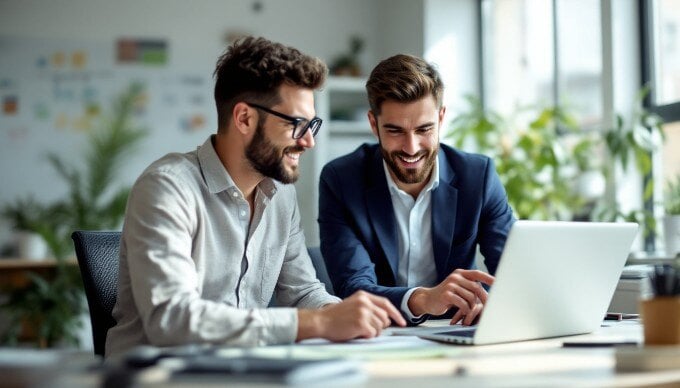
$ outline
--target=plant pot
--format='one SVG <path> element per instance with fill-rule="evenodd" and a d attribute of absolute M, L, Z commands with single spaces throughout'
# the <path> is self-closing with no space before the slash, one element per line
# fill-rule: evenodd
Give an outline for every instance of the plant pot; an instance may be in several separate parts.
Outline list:
<path fill-rule="evenodd" d="M 665 249 L 667 255 L 671 257 L 675 257 L 680 251 L 680 215 L 668 215 L 664 217 L 664 221 Z"/>
<path fill-rule="evenodd" d="M 670 296 L 668 297 L 657 297 L 650 299 L 641 301 L 640 308 L 644 332 L 644 337 L 645 345 L 675 345 L 680 344 L 680 296 Z"/>
<path fill-rule="evenodd" d="M 25 231 L 17 232 L 17 253 L 20 259 L 37 260 L 43 260 L 47 257 L 48 247 L 43 238 L 38 234 Z"/>

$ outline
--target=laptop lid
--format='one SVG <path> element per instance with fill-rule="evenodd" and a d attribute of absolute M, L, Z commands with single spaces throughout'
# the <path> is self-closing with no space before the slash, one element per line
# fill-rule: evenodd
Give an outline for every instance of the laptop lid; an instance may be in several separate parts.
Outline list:
<path fill-rule="evenodd" d="M 450 329 L 442 333 L 425 334 L 420 337 L 446 342 L 482 344 L 499 343 L 589 333 L 598 328 L 605 315 L 639 226 L 635 223 L 568 222 L 552 221 L 516 221 L 511 229 L 501 257 L 494 284 L 490 290 L 488 300 L 473 336 L 463 337 Z"/>

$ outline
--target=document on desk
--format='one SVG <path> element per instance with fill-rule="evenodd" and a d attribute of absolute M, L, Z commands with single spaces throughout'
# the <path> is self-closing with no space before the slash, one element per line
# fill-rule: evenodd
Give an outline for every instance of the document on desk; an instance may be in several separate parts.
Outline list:
<path fill-rule="evenodd" d="M 339 358 L 358 360 L 389 360 L 449 357 L 460 354 L 460 349 L 444 346 L 415 337 L 383 335 L 372 339 L 359 339 L 343 343 L 335 343 L 322 339 L 306 340 L 294 345 L 278 346 L 270 346 L 248 349 L 222 348 L 217 350 L 216 354 L 222 357 L 237 357 L 246 353 L 253 356 L 273 358 L 312 359 L 316 360 Z"/>

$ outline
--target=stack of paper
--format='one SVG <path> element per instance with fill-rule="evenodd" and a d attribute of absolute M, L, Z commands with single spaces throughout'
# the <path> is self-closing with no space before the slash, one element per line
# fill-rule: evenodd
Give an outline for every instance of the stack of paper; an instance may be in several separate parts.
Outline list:
<path fill-rule="evenodd" d="M 615 352 L 616 364 L 616 370 L 622 372 L 630 372 L 659 370 L 680 369 L 680 346 L 650 346 L 638 347 L 625 346 L 621 347 L 617 347 Z"/>

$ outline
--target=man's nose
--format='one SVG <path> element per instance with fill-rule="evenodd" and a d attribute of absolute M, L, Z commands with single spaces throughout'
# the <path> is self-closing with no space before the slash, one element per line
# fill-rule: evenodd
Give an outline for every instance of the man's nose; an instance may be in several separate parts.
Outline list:
<path fill-rule="evenodd" d="M 404 142 L 402 149 L 402 151 L 410 155 L 414 155 L 415 154 L 419 151 L 418 146 L 418 140 L 417 136 L 413 133 L 409 132 L 405 133 Z"/>
<path fill-rule="evenodd" d="M 297 139 L 297 143 L 301 146 L 307 148 L 313 148 L 315 144 L 315 139 L 310 130 L 307 130 L 303 136 L 301 138 Z"/>

